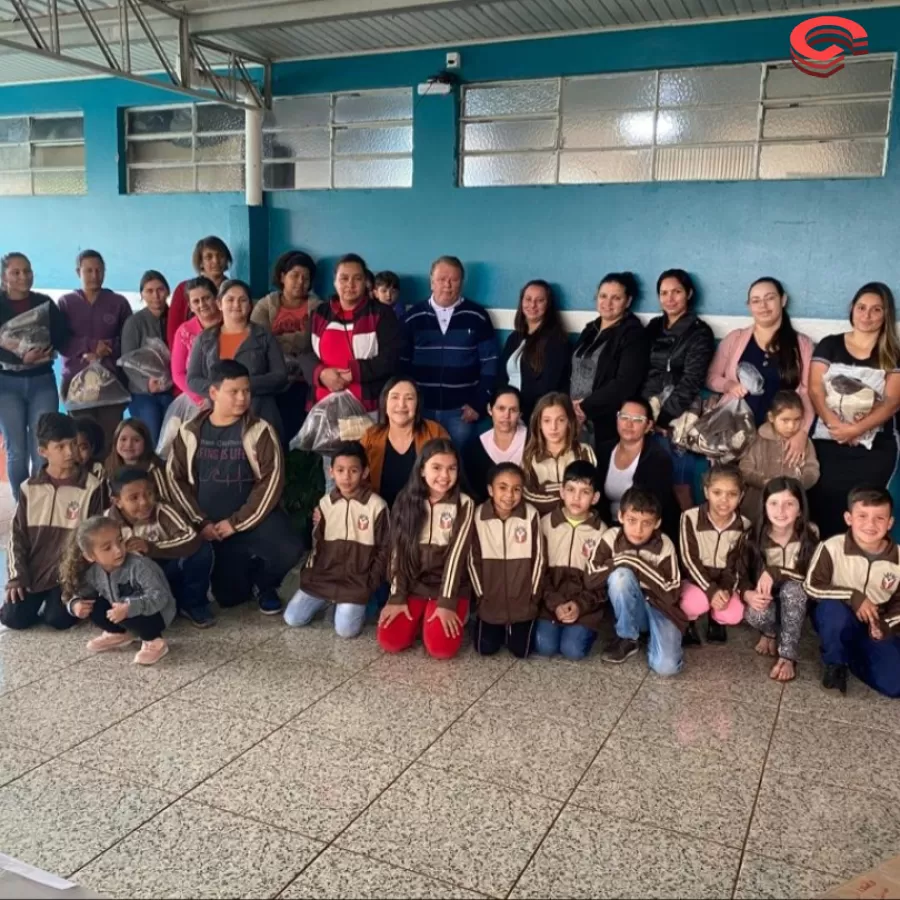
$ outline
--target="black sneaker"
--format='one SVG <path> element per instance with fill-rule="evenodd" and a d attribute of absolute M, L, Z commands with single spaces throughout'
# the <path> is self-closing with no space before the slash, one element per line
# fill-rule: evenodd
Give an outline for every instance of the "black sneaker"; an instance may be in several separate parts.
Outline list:
<path fill-rule="evenodd" d="M 722 643 L 727 642 L 727 627 L 715 621 L 710 617 L 708 622 L 707 637 L 707 642 Z"/>
<path fill-rule="evenodd" d="M 847 691 L 847 667 L 843 665 L 826 665 L 823 676 L 822 683 L 823 687 L 827 689 L 835 689 L 845 695 Z"/>
<path fill-rule="evenodd" d="M 617 637 L 608 644 L 602 655 L 602 660 L 608 662 L 615 664 L 620 664 L 625 662 L 629 658 L 639 652 L 639 646 L 637 641 Z"/>
<path fill-rule="evenodd" d="M 259 610 L 263 615 L 272 616 L 281 614 L 283 610 L 282 602 L 275 591 L 258 592 L 258 606 Z"/>
<path fill-rule="evenodd" d="M 195 627 L 199 629 L 206 629 L 216 625 L 216 620 L 209 607 L 201 608 L 191 610 L 185 609 L 180 610 L 180 614 L 184 617 Z"/>
<path fill-rule="evenodd" d="M 696 622 L 690 620 L 682 639 L 682 647 L 702 645 L 701 639 L 697 631 Z"/>

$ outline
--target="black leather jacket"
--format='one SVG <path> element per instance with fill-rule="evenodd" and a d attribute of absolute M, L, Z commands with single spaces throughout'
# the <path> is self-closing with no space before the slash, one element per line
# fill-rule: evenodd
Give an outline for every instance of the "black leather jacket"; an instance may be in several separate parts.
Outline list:
<path fill-rule="evenodd" d="M 670 330 L 665 328 L 665 316 L 656 317 L 647 324 L 646 329 L 651 346 L 649 370 L 642 391 L 642 396 L 647 399 L 660 395 L 667 386 L 671 385 L 674 389 L 665 402 L 657 419 L 659 427 L 667 427 L 671 421 L 685 412 L 700 394 L 706 382 L 707 372 L 715 351 L 715 343 L 712 329 L 695 315 L 689 313 L 680 318 Z"/>

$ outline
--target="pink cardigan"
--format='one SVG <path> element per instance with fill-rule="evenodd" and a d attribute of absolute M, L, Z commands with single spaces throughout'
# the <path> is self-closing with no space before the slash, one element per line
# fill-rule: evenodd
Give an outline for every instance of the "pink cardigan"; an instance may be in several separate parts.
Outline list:
<path fill-rule="evenodd" d="M 708 389 L 714 392 L 723 394 L 737 383 L 737 366 L 753 334 L 754 326 L 732 331 L 722 340 L 717 349 L 708 371 L 706 384 Z M 804 423 L 808 429 L 812 424 L 814 412 L 808 393 L 809 372 L 813 348 L 813 344 L 810 338 L 800 332 L 798 339 L 801 361 L 800 383 L 797 390 L 805 409 Z"/>
<path fill-rule="evenodd" d="M 171 359 L 172 377 L 175 385 L 179 391 L 188 395 L 198 406 L 204 402 L 204 398 L 190 391 L 187 385 L 187 367 L 191 349 L 197 337 L 204 329 L 198 317 L 194 317 L 178 326 L 171 344 Z"/>

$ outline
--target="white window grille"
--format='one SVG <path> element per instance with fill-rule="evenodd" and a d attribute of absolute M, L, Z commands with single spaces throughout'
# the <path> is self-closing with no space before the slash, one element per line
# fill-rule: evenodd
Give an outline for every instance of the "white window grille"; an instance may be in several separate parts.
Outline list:
<path fill-rule="evenodd" d="M 0 195 L 49 195 L 82 194 L 86 193 L 84 127 L 83 114 L 69 112 L 50 115 L 10 117 L 0 118 Z"/>

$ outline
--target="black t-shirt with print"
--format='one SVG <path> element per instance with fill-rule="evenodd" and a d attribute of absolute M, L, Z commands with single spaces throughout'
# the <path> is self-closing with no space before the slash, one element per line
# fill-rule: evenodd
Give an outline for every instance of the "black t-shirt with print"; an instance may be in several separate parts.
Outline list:
<path fill-rule="evenodd" d="M 201 429 L 197 455 L 198 499 L 200 507 L 210 520 L 217 522 L 228 518 L 245 504 L 254 486 L 255 478 L 242 443 L 242 425 L 241 420 L 229 426 L 215 426 L 207 418 Z"/>

